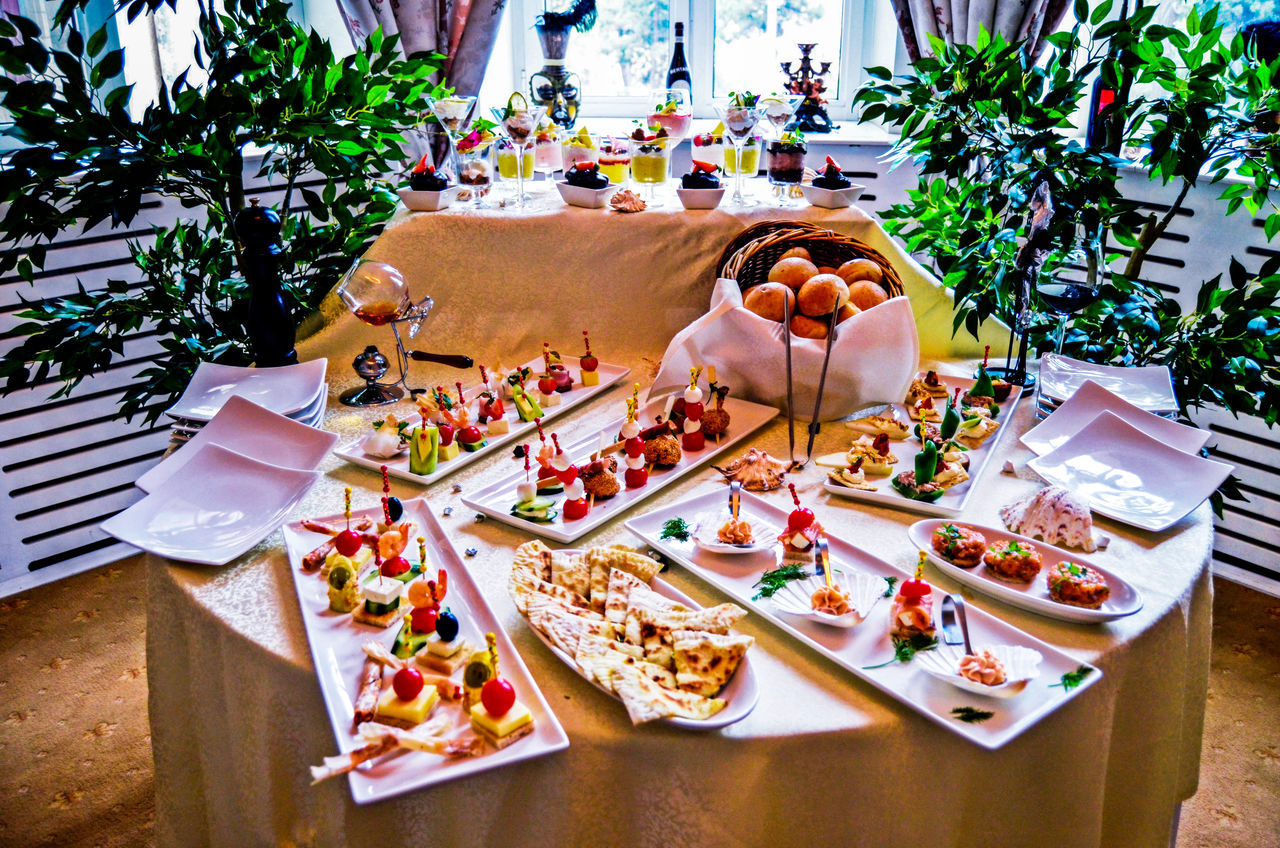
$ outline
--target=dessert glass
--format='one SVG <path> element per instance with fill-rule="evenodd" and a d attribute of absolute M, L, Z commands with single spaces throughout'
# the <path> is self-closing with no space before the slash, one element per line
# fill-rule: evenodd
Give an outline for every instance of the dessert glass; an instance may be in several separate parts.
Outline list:
<path fill-rule="evenodd" d="M 769 141 L 766 158 L 767 178 L 777 197 L 778 205 L 783 207 L 796 205 L 792 195 L 803 180 L 804 162 L 807 147 L 802 137 L 797 134 L 785 133 L 779 139 Z"/>
<path fill-rule="evenodd" d="M 509 101 L 507 107 L 491 109 L 492 113 L 502 132 L 511 143 L 514 149 L 509 160 L 510 169 L 517 182 L 516 207 L 523 209 L 527 198 L 523 188 L 526 171 L 532 178 L 534 154 L 529 148 L 536 130 L 546 111 L 544 106 L 517 108 Z M 503 158 L 500 150 L 499 155 L 499 169 L 501 174 L 503 166 Z M 528 152 L 528 164 L 526 170 L 524 153 Z"/>
<path fill-rule="evenodd" d="M 492 141 L 484 141 L 471 147 L 465 147 L 457 151 L 458 182 L 470 193 L 470 203 L 473 208 L 488 208 L 489 205 L 485 199 L 491 189 L 493 178 Z"/>
<path fill-rule="evenodd" d="M 586 162 L 599 163 L 601 136 L 585 136 L 581 134 L 562 137 L 560 142 L 562 167 L 566 175 L 578 162 Z"/>
<path fill-rule="evenodd" d="M 664 89 L 651 92 L 650 97 L 654 105 L 647 116 L 648 126 L 659 125 L 665 128 L 669 137 L 677 144 L 688 136 L 692 123 L 692 110 L 687 91 L 676 89 Z"/>
<path fill-rule="evenodd" d="M 599 151 L 597 161 L 600 171 L 606 175 L 613 184 L 626 184 L 632 160 L 631 151 L 631 140 L 624 137 L 600 137 L 598 144 Z"/>
<path fill-rule="evenodd" d="M 663 206 L 662 201 L 655 196 L 655 188 L 667 181 L 672 150 L 679 140 L 669 136 L 643 141 L 631 139 L 631 173 L 633 181 L 643 186 L 646 204 L 651 207 Z"/>
<path fill-rule="evenodd" d="M 756 127 L 764 113 L 763 107 L 757 105 L 759 98 L 753 98 L 749 106 L 741 97 L 713 99 L 713 105 L 736 152 L 740 154 L 751 138 Z M 739 167 L 735 170 L 734 191 L 730 203 L 737 206 L 752 206 L 757 205 L 756 201 L 747 199 L 742 193 L 743 175 L 745 168 Z M 739 155 L 738 159 L 743 165 L 750 164 Z"/>

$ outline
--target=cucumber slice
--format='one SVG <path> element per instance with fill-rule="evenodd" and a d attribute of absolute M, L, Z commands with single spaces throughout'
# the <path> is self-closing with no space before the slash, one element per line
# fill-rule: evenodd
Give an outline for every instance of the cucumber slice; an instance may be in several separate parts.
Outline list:
<path fill-rule="evenodd" d="M 401 600 L 398 596 L 394 601 L 388 604 L 384 604 L 369 600 L 364 601 L 366 610 L 371 616 L 379 616 L 398 608 Z"/>

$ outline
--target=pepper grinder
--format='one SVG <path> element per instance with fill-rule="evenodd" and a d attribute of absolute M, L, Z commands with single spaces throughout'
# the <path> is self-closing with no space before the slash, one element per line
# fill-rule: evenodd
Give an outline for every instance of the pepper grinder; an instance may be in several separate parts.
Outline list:
<path fill-rule="evenodd" d="M 281 221 L 275 210 L 259 206 L 258 198 L 252 198 L 251 206 L 238 212 L 233 225 L 241 246 L 241 271 L 249 285 L 250 295 L 246 325 L 256 367 L 272 367 L 297 364 L 298 360 L 295 348 L 296 328 L 283 297 L 279 264 Z"/>

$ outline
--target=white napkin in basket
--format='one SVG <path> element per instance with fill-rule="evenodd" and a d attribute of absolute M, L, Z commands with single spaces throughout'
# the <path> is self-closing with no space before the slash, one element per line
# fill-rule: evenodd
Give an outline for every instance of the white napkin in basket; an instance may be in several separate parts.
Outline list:
<path fill-rule="evenodd" d="M 676 334 L 668 345 L 649 397 L 658 396 L 688 383 L 690 367 L 715 365 L 719 383 L 730 387 L 733 396 L 786 410 L 787 391 L 786 378 L 785 327 L 746 310 L 737 281 L 719 278 L 714 288 L 709 311 Z M 918 369 L 920 352 L 917 329 L 909 299 L 900 295 L 837 326 L 819 419 L 825 421 L 840 419 L 873 404 L 901 401 Z M 798 419 L 811 419 L 827 340 L 792 338 L 795 414 Z"/>

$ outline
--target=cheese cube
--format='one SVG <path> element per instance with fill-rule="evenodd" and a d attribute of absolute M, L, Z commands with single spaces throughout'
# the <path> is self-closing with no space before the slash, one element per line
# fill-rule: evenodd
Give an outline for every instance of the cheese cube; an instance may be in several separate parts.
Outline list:
<path fill-rule="evenodd" d="M 388 605 L 399 598 L 405 587 L 404 583 L 396 579 L 379 576 L 368 582 L 364 587 L 364 600 L 371 601 L 384 605 Z"/>
<path fill-rule="evenodd" d="M 541 395 L 539 399 L 540 404 L 543 408 L 558 406 L 561 402 L 559 395 L 555 393 L 548 395 Z"/>
<path fill-rule="evenodd" d="M 446 446 L 442 444 L 438 450 L 438 461 L 446 461 L 458 457 L 460 450 L 456 439 Z"/>
<path fill-rule="evenodd" d="M 376 715 L 417 725 L 425 721 L 439 700 L 439 694 L 435 685 L 426 685 L 413 701 L 404 701 L 396 695 L 394 688 L 387 689 L 380 697 Z"/>
<path fill-rule="evenodd" d="M 580 375 L 582 385 L 587 386 L 598 386 L 600 379 L 598 371 L 587 371 L 583 370 Z"/>
<path fill-rule="evenodd" d="M 472 706 L 470 714 L 470 721 L 474 728 L 487 732 L 496 738 L 501 739 L 532 721 L 532 715 L 526 706 L 517 700 L 507 713 L 497 718 L 491 716 L 481 702 Z"/>
<path fill-rule="evenodd" d="M 509 421 L 505 418 L 497 418 L 489 421 L 487 425 L 488 432 L 493 435 L 500 435 L 510 433 Z"/>
<path fill-rule="evenodd" d="M 427 644 L 428 651 L 433 654 L 445 658 L 450 657 L 457 653 L 466 642 L 460 635 L 449 641 L 443 641 L 437 633 L 432 633 L 428 639 Z"/>

